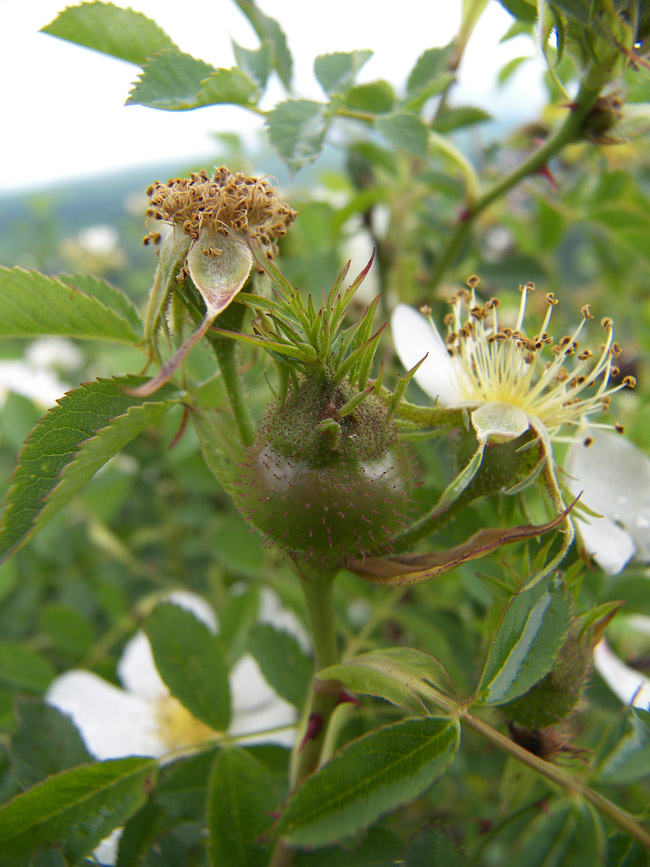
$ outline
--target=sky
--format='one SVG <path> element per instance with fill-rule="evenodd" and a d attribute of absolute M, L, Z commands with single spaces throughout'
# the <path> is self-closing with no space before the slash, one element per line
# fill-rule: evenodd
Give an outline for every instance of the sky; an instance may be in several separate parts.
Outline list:
<path fill-rule="evenodd" d="M 5 129 L 0 139 L 0 194 L 155 163 L 201 157 L 212 152 L 211 134 L 237 130 L 253 140 L 264 132 L 260 118 L 245 110 L 228 105 L 183 112 L 166 112 L 124 104 L 139 68 L 38 32 L 64 8 L 65 0 L 0 0 L 0 24 L 3 34 L 0 70 Z M 366 0 L 329 0 L 325 5 L 299 0 L 258 0 L 259 8 L 280 21 L 294 55 L 296 96 L 317 99 L 324 97 L 312 73 L 313 58 L 320 53 L 370 48 L 376 52 L 361 72 L 360 82 L 384 77 L 399 88 L 422 50 L 451 41 L 460 21 L 461 0 L 399 0 L 399 4 L 380 4 Z M 506 90 L 496 93 L 495 72 L 512 56 L 535 54 L 531 41 L 523 36 L 499 46 L 498 41 L 513 20 L 496 0 L 491 0 L 466 53 L 455 98 L 477 103 L 503 117 L 515 113 L 522 122 L 534 116 L 544 100 L 538 80 L 541 61 L 537 58 L 522 66 Z M 222 68 L 234 65 L 231 38 L 251 49 L 259 44 L 248 22 L 230 0 L 117 0 L 117 5 L 131 7 L 156 20 L 182 50 Z M 276 81 L 268 91 L 266 108 L 287 97 Z"/>

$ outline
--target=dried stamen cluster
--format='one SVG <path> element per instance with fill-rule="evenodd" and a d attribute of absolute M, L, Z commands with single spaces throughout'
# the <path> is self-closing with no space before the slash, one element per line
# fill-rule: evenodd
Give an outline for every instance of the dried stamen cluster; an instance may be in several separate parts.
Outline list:
<path fill-rule="evenodd" d="M 452 311 L 445 319 L 448 331 L 446 343 L 453 360 L 454 371 L 460 395 L 468 403 L 502 402 L 518 407 L 543 423 L 549 433 L 554 434 L 563 424 L 580 425 L 591 414 L 609 409 L 612 394 L 624 387 L 635 387 L 634 377 L 628 376 L 617 386 L 609 386 L 610 377 L 619 373 L 612 361 L 621 354 L 621 348 L 613 339 L 613 321 L 607 317 L 600 322 L 607 336 L 597 355 L 588 349 L 580 350 L 578 338 L 586 322 L 593 317 L 587 304 L 581 309 L 582 319 L 575 331 L 556 342 L 548 332 L 553 308 L 559 302 L 551 292 L 545 296 L 547 310 L 538 333 L 531 337 L 523 329 L 527 296 L 535 288 L 533 283 L 520 286 L 521 298 L 519 313 L 514 328 L 503 327 L 499 321 L 497 299 L 492 299 L 482 306 L 475 297 L 478 278 L 472 277 L 468 282 L 469 290 L 462 290 L 450 300 Z M 544 354 L 547 350 L 555 357 L 545 362 Z"/>
<path fill-rule="evenodd" d="M 298 215 L 289 205 L 279 200 L 276 190 L 267 180 L 247 176 L 241 173 L 233 173 L 224 166 L 216 170 L 212 179 L 204 169 L 186 178 L 170 179 L 167 183 L 155 182 L 146 190 L 151 203 L 145 214 L 148 219 L 170 223 L 181 227 L 184 233 L 194 240 L 198 239 L 202 229 L 207 227 L 215 229 L 218 234 L 225 235 L 230 230 L 246 233 L 258 239 L 271 250 L 275 250 L 275 239 L 285 236 L 288 227 Z M 145 244 L 160 242 L 160 232 L 152 231 L 143 240 Z M 209 255 L 219 255 L 219 251 L 215 248 Z"/>

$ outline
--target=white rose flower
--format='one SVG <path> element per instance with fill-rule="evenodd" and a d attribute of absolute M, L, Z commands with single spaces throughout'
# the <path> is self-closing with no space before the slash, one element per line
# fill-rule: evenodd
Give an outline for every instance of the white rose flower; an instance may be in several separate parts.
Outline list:
<path fill-rule="evenodd" d="M 126 646 L 118 665 L 118 674 L 124 688 L 116 687 L 91 672 L 75 670 L 64 673 L 53 681 L 45 696 L 46 702 L 70 716 L 80 732 L 89 751 L 100 760 L 136 755 L 163 758 L 168 754 L 187 749 L 216 736 L 216 732 L 194 717 L 170 693 L 158 674 L 148 639 L 143 632 L 138 632 Z M 227 736 L 245 738 L 246 744 L 271 743 L 291 746 L 294 740 L 295 708 L 279 697 L 265 681 L 255 660 L 249 655 L 244 655 L 231 671 L 232 719 Z M 212 630 L 217 631 L 216 614 L 203 599 L 193 594 L 182 591 L 170 594 L 168 601 L 190 610 Z M 270 591 L 264 590 L 261 619 L 300 634 L 302 630 L 295 617 L 281 608 Z"/>

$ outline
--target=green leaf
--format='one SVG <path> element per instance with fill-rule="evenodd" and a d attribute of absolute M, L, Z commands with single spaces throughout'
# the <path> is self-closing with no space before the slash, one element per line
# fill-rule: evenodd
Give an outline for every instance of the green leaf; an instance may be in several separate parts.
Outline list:
<path fill-rule="evenodd" d="M 168 817 L 172 817 L 176 821 L 198 821 L 205 826 L 206 791 L 212 763 L 218 752 L 216 748 L 185 759 L 180 759 L 162 768 L 155 794 L 156 802 L 161 805 Z"/>
<path fill-rule="evenodd" d="M 228 443 L 223 433 L 224 429 L 222 417 L 216 412 L 206 409 L 192 408 L 191 417 L 198 439 L 204 461 L 222 487 L 229 493 L 234 493 L 236 489 L 235 475 L 233 458 L 237 460 L 238 454 L 227 455 L 226 450 Z"/>
<path fill-rule="evenodd" d="M 1 267 L 0 272 L 0 337 L 32 337 L 44 335 L 57 335 L 81 339 L 108 340 L 131 344 L 138 342 L 141 336 L 139 317 L 136 324 L 130 304 L 120 292 L 97 278 L 63 277 L 59 279 L 17 267 L 7 268 Z"/>
<path fill-rule="evenodd" d="M 625 785 L 648 778 L 650 774 L 650 712 L 633 707 L 616 724 L 609 733 L 600 749 L 594 765 L 594 772 L 597 779 L 603 783 Z"/>
<path fill-rule="evenodd" d="M 376 730 L 349 744 L 305 782 L 289 802 L 276 827 L 276 832 L 292 844 L 302 846 L 319 846 L 338 841 L 361 830 L 385 813 L 416 797 L 426 790 L 451 762 L 459 743 L 460 730 L 458 721 L 445 718 L 427 717 L 403 721 Z"/>
<path fill-rule="evenodd" d="M 373 54 L 371 50 L 357 50 L 350 52 L 339 52 L 316 56 L 314 63 L 314 74 L 326 93 L 330 95 L 344 91 L 352 84 L 357 73 Z"/>
<path fill-rule="evenodd" d="M 267 121 L 270 139 L 291 170 L 296 170 L 314 161 L 321 152 L 327 127 L 326 114 L 326 107 L 323 103 L 307 100 L 290 100 L 279 104 L 268 114 Z"/>
<path fill-rule="evenodd" d="M 294 859 L 295 867 L 391 867 L 405 864 L 402 858 L 404 846 L 396 835 L 381 827 L 375 826 L 368 830 L 360 842 L 354 841 L 351 845 L 327 847 L 307 852 L 299 850 L 295 852 Z M 417 867 L 429 866 L 431 862 L 422 861 Z"/>
<path fill-rule="evenodd" d="M 420 88 L 413 94 L 403 101 L 402 105 L 405 110 L 413 112 L 420 111 L 427 101 L 433 97 L 441 93 L 454 82 L 456 76 L 452 73 L 444 73 Z"/>
<path fill-rule="evenodd" d="M 141 377 L 123 377 L 118 379 L 100 380 L 82 385 L 61 398 L 58 405 L 41 418 L 28 437 L 20 454 L 4 503 L 3 521 L 0 527 L 0 559 L 5 557 L 23 544 L 70 500 L 106 461 L 114 455 L 178 401 L 180 393 L 169 384 L 149 398 L 136 398 L 125 393 L 125 389 L 134 387 L 145 380 Z"/>
<path fill-rule="evenodd" d="M 261 42 L 269 44 L 272 50 L 272 64 L 286 88 L 290 90 L 292 74 L 292 60 L 285 35 L 277 21 L 261 12 L 253 0 L 235 0 L 238 7 L 249 20 Z"/>
<path fill-rule="evenodd" d="M 127 99 L 126 104 L 137 104 L 164 110 L 184 110 L 196 108 L 204 104 L 199 96 L 206 78 L 216 71 L 210 64 L 174 49 L 169 49 L 157 53 L 146 62 Z"/>
<path fill-rule="evenodd" d="M 443 133 L 473 125 L 492 119 L 489 113 L 480 108 L 469 106 L 446 106 L 437 117 L 433 127 L 438 133 Z"/>
<path fill-rule="evenodd" d="M 453 43 L 445 46 L 432 48 L 425 51 L 419 57 L 408 78 L 407 87 L 408 94 L 412 94 L 426 86 L 432 81 L 449 71 L 449 65 L 454 49 Z"/>
<path fill-rule="evenodd" d="M 266 680 L 282 698 L 299 708 L 303 707 L 312 676 L 313 668 L 311 660 L 303 651 L 294 636 L 285 631 L 277 629 L 269 624 L 258 624 L 252 631 L 249 641 L 249 647 Z"/>
<path fill-rule="evenodd" d="M 17 732 L 13 735 L 8 751 L 12 770 L 23 788 L 27 788 L 57 773 L 79 765 L 92 762 L 93 758 L 87 749 L 78 731 L 69 717 L 55 708 L 36 700 L 20 697 L 16 703 L 16 715 L 19 723 Z"/>
<path fill-rule="evenodd" d="M 260 95 L 257 84 L 243 72 L 236 67 L 231 69 L 218 69 L 210 74 L 205 80 L 198 97 L 201 105 L 222 104 L 226 103 L 247 106 L 255 105 Z"/>
<path fill-rule="evenodd" d="M 506 83 L 519 67 L 519 66 L 530 58 L 524 56 L 520 56 L 511 59 L 501 68 L 498 74 L 498 84 L 502 86 Z"/>
<path fill-rule="evenodd" d="M 271 775 L 260 762 L 243 749 L 224 749 L 219 751 L 214 762 L 208 788 L 208 824 L 210 837 L 209 848 L 211 863 L 215 867 L 265 867 L 269 857 L 269 846 L 256 843 L 257 838 L 268 829 L 272 821 L 272 814 L 278 804 Z"/>
<path fill-rule="evenodd" d="M 356 657 L 344 663 L 329 667 L 316 673 L 320 680 L 339 680 L 347 688 L 356 693 L 370 695 L 384 699 L 396 705 L 418 713 L 428 713 L 427 709 L 417 693 L 426 694 L 426 687 L 432 686 L 446 694 L 453 694 L 453 687 L 445 670 L 439 661 L 430 655 L 415 649 L 398 647 L 373 651 Z"/>
<path fill-rule="evenodd" d="M 409 840 L 404 853 L 404 867 L 422 867 L 422 865 L 436 865 L 436 867 L 462 867 L 468 863 L 466 858 L 461 854 L 456 845 L 449 836 L 436 828 L 428 828 L 422 832 L 417 834 Z"/>
<path fill-rule="evenodd" d="M 550 578 L 514 595 L 508 605 L 493 639 L 478 690 L 478 699 L 489 706 L 503 704 L 522 695 L 550 671 L 567 635 L 572 619 L 572 607 L 564 587 L 556 578 Z"/>
<path fill-rule="evenodd" d="M 95 638 L 92 622 L 79 611 L 63 603 L 50 603 L 41 608 L 39 620 L 42 628 L 55 648 L 74 655 L 79 656 L 89 651 Z"/>
<path fill-rule="evenodd" d="M 233 50 L 237 64 L 244 73 L 257 84 L 261 92 L 265 89 L 268 78 L 271 71 L 272 51 L 270 44 L 267 42 L 263 43 L 258 50 L 252 50 L 242 47 L 233 40 L 232 42 Z"/>
<path fill-rule="evenodd" d="M 196 718 L 215 730 L 226 731 L 230 722 L 230 694 L 227 668 L 218 639 L 202 621 L 189 611 L 169 602 L 157 606 L 146 621 L 145 630 L 151 644 L 155 663 L 161 677 L 171 692 Z"/>
<path fill-rule="evenodd" d="M 142 337 L 143 327 L 143 322 L 138 310 L 126 294 L 103 279 L 87 274 L 59 274 L 57 279 L 65 284 L 73 287 L 88 296 L 94 298 L 126 320 L 132 326 L 138 337 Z"/>
<path fill-rule="evenodd" d="M 150 863 L 147 857 L 153 850 L 159 858 L 161 857 L 160 848 L 157 838 L 169 825 L 169 818 L 153 799 L 145 803 L 143 807 L 128 820 L 119 841 L 117 867 L 133 867 Z"/>
<path fill-rule="evenodd" d="M 177 48 L 173 42 L 156 23 L 141 13 L 128 8 L 121 8 L 111 3 L 97 2 L 90 2 L 67 8 L 47 26 L 42 28 L 43 32 L 141 66 L 153 53 L 166 48 Z"/>
<path fill-rule="evenodd" d="M 345 105 L 350 109 L 370 112 L 379 114 L 390 112 L 395 104 L 395 94 L 391 85 L 386 80 L 377 80 L 372 82 L 351 87 L 345 94 Z"/>
<path fill-rule="evenodd" d="M 624 832 L 619 832 L 609 837 L 607 841 L 607 867 L 646 867 L 647 863 L 647 849 Z"/>
<path fill-rule="evenodd" d="M 49 661 L 33 650 L 16 642 L 0 641 L 0 686 L 7 686 L 13 690 L 37 694 L 42 694 L 56 674 L 56 671 Z"/>
<path fill-rule="evenodd" d="M 425 125 L 419 118 L 414 115 L 401 112 L 397 112 L 380 117 L 377 122 L 377 129 L 392 145 L 424 158 L 427 154 L 428 133 Z"/>
<path fill-rule="evenodd" d="M 563 867 L 567 865 L 574 867 L 596 867 L 603 864 L 605 852 L 605 835 L 600 817 L 590 805 L 584 802 L 563 800 L 558 802 L 547 812 L 540 812 L 538 817 L 523 836 L 526 842 L 523 851 L 519 853 L 516 859 L 517 867 Z"/>
<path fill-rule="evenodd" d="M 144 803 L 148 792 L 155 783 L 157 772 L 156 760 L 141 758 L 127 758 L 86 765 L 51 777 L 23 794 L 17 796 L 0 810 L 0 848 L 4 858 L 15 858 L 29 854 L 44 845 L 55 843 L 69 862 L 76 863 L 114 829 L 120 825 Z"/>

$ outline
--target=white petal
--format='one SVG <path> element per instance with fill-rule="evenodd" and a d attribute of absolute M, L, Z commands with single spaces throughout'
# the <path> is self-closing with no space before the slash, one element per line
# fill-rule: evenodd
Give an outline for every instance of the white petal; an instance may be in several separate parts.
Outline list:
<path fill-rule="evenodd" d="M 56 678 L 47 691 L 45 701 L 70 716 L 82 735 L 89 751 L 99 760 L 135 755 L 159 757 L 168 750 L 158 737 L 154 707 L 146 698 L 128 693 L 116 687 L 94 674 L 74 669 Z"/>
<path fill-rule="evenodd" d="M 284 608 L 278 595 L 272 590 L 267 587 L 263 587 L 260 596 L 260 610 L 258 620 L 263 623 L 267 623 L 294 636 L 304 650 L 309 651 L 311 643 L 307 633 L 302 624 L 291 610 Z"/>
<path fill-rule="evenodd" d="M 131 692 L 150 698 L 155 698 L 166 695 L 168 691 L 157 671 L 148 639 L 140 630 L 126 645 L 117 667 L 118 676 L 125 688 Z M 200 596 L 186 591 L 174 591 L 164 599 L 191 612 L 215 633 L 218 627 L 216 615 L 211 606 Z"/>
<path fill-rule="evenodd" d="M 440 335 L 425 317 L 408 305 L 400 304 L 395 309 L 391 318 L 391 326 L 395 348 L 404 367 L 409 370 L 428 353 L 428 356 L 416 373 L 414 378 L 423 391 L 433 398 L 438 398 L 442 405 L 452 405 L 460 402 L 459 391 L 453 373 L 453 365 L 444 342 Z"/>
<path fill-rule="evenodd" d="M 233 713 L 253 711 L 261 707 L 270 700 L 277 697 L 275 692 L 265 679 L 257 663 L 251 655 L 244 655 L 236 664 L 230 673 L 230 682 Z"/>
<path fill-rule="evenodd" d="M 635 549 L 634 541 L 628 532 L 609 519 L 581 515 L 576 523 L 576 528 L 589 555 L 593 557 L 603 571 L 612 575 L 619 573 L 634 555 Z"/>
<path fill-rule="evenodd" d="M 612 652 L 607 644 L 603 639 L 596 647 L 594 651 L 594 659 L 595 667 L 613 692 L 619 697 L 624 704 L 645 709 L 650 709 L 650 679 L 639 672 L 627 666 Z"/>
<path fill-rule="evenodd" d="M 93 856 L 102 867 L 113 867 L 117 862 L 118 849 L 121 836 L 123 832 L 123 828 L 118 828 L 111 832 L 109 836 L 100 842 L 98 846 L 93 852 Z"/>
<path fill-rule="evenodd" d="M 216 613 L 210 604 L 202 597 L 198 595 L 187 591 L 180 590 L 170 593 L 165 600 L 171 602 L 180 607 L 190 611 L 200 620 L 207 625 L 212 632 L 218 632 L 218 623 Z"/>
<path fill-rule="evenodd" d="M 640 559 L 650 560 L 650 461 L 641 451 L 620 435 L 601 430 L 587 431 L 593 442 L 588 448 L 581 442 L 572 444 L 567 457 L 566 469 L 573 478 L 569 479 L 569 487 L 576 494 L 584 490 L 583 501 L 590 508 L 624 528 L 631 538 L 626 548 L 621 547 L 620 540 L 615 556 L 605 552 L 606 561 L 621 562 L 625 552 L 633 547 L 627 558 L 631 557 L 635 545 Z M 606 545 L 613 532 L 596 519 L 591 519 L 594 530 L 590 536 L 595 558 L 600 563 L 600 550 L 597 544 L 599 534 L 606 536 Z M 626 560 L 616 569 L 607 571 L 620 571 Z"/>
<path fill-rule="evenodd" d="M 233 718 L 229 733 L 231 735 L 242 735 L 254 732 L 263 732 L 268 729 L 284 726 L 293 726 L 283 731 L 255 735 L 243 741 L 243 745 L 259 743 L 271 743 L 291 747 L 295 741 L 296 709 L 281 698 L 276 697 L 263 706 L 254 711 L 237 713 Z"/>
<path fill-rule="evenodd" d="M 482 405 L 471 413 L 471 420 L 479 442 L 489 439 L 497 443 L 507 442 L 517 438 L 529 429 L 530 423 L 527 414 L 522 410 L 510 404 L 499 402 L 489 402 Z"/>
<path fill-rule="evenodd" d="M 139 630 L 125 646 L 117 667 L 117 673 L 125 689 L 134 694 L 151 699 L 155 699 L 167 694 L 168 690 L 161 679 L 154 662 L 151 646 L 148 639 L 144 633 Z"/>

